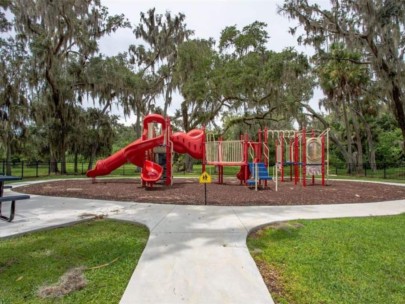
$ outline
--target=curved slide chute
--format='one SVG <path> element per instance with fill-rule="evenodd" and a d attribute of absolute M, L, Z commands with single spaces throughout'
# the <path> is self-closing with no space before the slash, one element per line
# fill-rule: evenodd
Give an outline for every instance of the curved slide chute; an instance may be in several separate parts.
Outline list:
<path fill-rule="evenodd" d="M 94 168 L 86 172 L 86 176 L 94 178 L 98 176 L 108 175 L 109 174 L 114 170 L 125 164 L 127 160 L 125 156 L 125 147 L 117 152 L 105 159 L 97 161 L 97 162 Z"/>
<path fill-rule="evenodd" d="M 164 141 L 164 139 L 163 135 L 157 137 L 149 139 L 143 140 L 138 140 L 131 144 L 126 147 L 125 150 L 124 154 L 127 160 L 133 164 L 139 167 L 143 167 L 145 160 L 145 152 L 148 150 L 152 149 L 157 146 L 162 145 Z"/>
<path fill-rule="evenodd" d="M 180 132 L 174 133 L 171 137 L 173 144 L 173 148 L 176 153 L 182 153 L 182 154 L 186 153 L 196 159 L 203 159 L 203 144 L 204 130 L 194 129 L 186 133 Z"/>
<path fill-rule="evenodd" d="M 160 179 L 163 173 L 163 168 L 159 165 L 158 164 L 148 160 L 145 160 L 144 163 L 141 175 L 141 179 L 146 183 L 151 185 L 151 186 Z"/>
<path fill-rule="evenodd" d="M 139 139 L 130 144 L 126 147 L 120 150 L 107 158 L 103 160 L 99 160 L 96 164 L 95 168 L 86 172 L 87 177 L 94 177 L 106 175 L 110 174 L 112 171 L 118 168 L 128 162 L 128 161 L 135 165 L 139 167 L 143 167 L 145 160 L 145 151 L 153 148 L 156 146 L 163 144 L 163 135 L 155 138 L 145 140 Z"/>

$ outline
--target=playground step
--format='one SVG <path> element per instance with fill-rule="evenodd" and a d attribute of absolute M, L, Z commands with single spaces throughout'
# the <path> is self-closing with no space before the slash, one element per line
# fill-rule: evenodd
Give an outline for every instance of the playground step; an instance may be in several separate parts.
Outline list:
<path fill-rule="evenodd" d="M 257 163 L 258 175 L 259 180 L 272 180 L 272 178 L 273 177 L 269 176 L 268 171 L 264 163 Z M 247 183 L 248 185 L 256 183 L 255 182 L 254 178 L 255 176 L 255 172 L 256 164 L 254 163 L 249 163 L 249 169 L 251 173 L 251 177 L 254 179 L 248 180 L 247 179 Z"/>
<path fill-rule="evenodd" d="M 248 179 L 246 182 L 247 185 L 253 185 L 255 184 L 255 180 L 253 179 Z M 261 178 L 258 180 L 270 180 L 271 182 L 272 178 L 273 177 L 267 177 L 269 178 Z"/>
<path fill-rule="evenodd" d="M 249 186 L 255 185 L 255 180 L 254 179 L 250 179 L 246 181 L 246 184 Z"/>

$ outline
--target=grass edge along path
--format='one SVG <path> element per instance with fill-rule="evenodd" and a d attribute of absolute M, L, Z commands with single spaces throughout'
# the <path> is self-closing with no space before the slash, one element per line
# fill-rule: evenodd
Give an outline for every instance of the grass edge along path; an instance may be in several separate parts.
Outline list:
<path fill-rule="evenodd" d="M 111 220 L 91 220 L 70 226 L 30 233 L 0 240 L 0 304 L 38 303 L 118 303 L 136 266 L 148 239 L 149 233 L 146 227 L 136 224 Z M 46 286 L 52 287 L 61 282 L 61 277 L 73 269 L 81 271 L 84 275 L 86 287 L 63 296 L 41 298 L 38 291 Z M 73 279 L 77 282 L 80 278 Z"/>
<path fill-rule="evenodd" d="M 276 303 L 302 304 L 311 303 L 386 303 L 401 304 L 405 303 L 405 214 L 394 216 L 316 220 L 303 220 L 275 223 L 253 233 L 248 238 L 248 247 Z"/>

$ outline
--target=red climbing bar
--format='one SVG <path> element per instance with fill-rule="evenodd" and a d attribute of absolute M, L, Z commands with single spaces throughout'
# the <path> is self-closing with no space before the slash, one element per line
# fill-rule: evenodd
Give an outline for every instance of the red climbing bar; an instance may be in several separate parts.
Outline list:
<path fill-rule="evenodd" d="M 322 181 L 322 186 L 325 186 L 325 135 L 322 135 L 321 140 L 322 153 L 321 163 Z"/>
<path fill-rule="evenodd" d="M 284 182 L 284 134 L 281 134 L 280 147 L 281 145 L 280 151 L 281 149 L 280 155 L 281 175 L 281 181 Z"/>
<path fill-rule="evenodd" d="M 306 131 L 307 130 L 303 129 L 302 134 L 302 164 L 301 168 L 302 172 L 302 183 L 305 188 L 306 184 L 306 147 Z"/>

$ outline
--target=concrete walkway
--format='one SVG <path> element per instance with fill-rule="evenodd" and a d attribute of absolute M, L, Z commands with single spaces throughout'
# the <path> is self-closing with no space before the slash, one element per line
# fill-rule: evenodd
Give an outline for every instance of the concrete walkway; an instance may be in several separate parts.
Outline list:
<path fill-rule="evenodd" d="M 110 218 L 142 223 L 150 229 L 150 238 L 121 300 L 122 304 L 133 303 L 274 303 L 246 246 L 246 239 L 248 232 L 255 228 L 272 222 L 285 220 L 388 215 L 392 215 L 405 212 L 405 200 L 363 204 L 260 207 L 232 207 L 167 205 L 149 204 L 35 196 L 28 201 L 17 203 L 16 217 L 12 223 L 0 222 L 0 238 L 40 229 L 68 224 L 95 215 L 105 214 Z"/>

